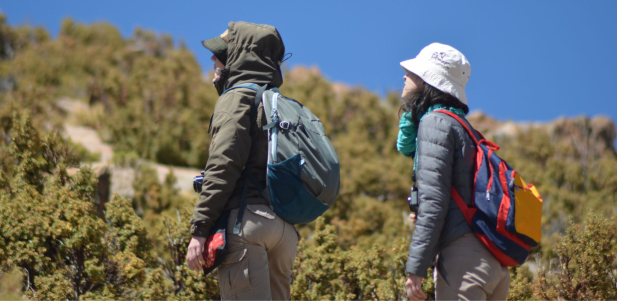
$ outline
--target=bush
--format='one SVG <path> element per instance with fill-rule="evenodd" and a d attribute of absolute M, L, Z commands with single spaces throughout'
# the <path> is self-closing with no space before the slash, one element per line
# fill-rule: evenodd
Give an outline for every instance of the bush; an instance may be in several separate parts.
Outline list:
<path fill-rule="evenodd" d="M 73 176 L 68 175 L 66 168 L 79 163 L 71 155 L 67 143 L 53 132 L 41 137 L 32 125 L 28 116 L 15 113 L 8 134 L 12 139 L 8 145 L 7 162 L 14 162 L 9 166 L 3 166 L 3 180 L 0 191 L 0 261 L 0 271 L 24 271 L 20 273 L 2 274 L 3 279 L 23 278 L 23 288 L 30 299 L 120 299 L 153 298 L 204 299 L 216 297 L 216 282 L 210 279 L 205 282 L 208 286 L 204 287 L 203 277 L 189 270 L 183 263 L 188 241 L 188 218 L 179 219 L 177 223 L 159 221 L 159 228 L 166 229 L 169 242 L 166 249 L 157 254 L 147 226 L 141 218 L 136 215 L 131 201 L 116 195 L 106 205 L 105 218 L 98 217 L 94 204 L 96 177 L 90 168 L 83 167 Z M 177 199 L 177 191 L 170 188 L 175 180 L 171 173 L 160 190 L 166 192 L 165 199 Z M 156 203 L 151 210 L 165 210 L 164 206 L 156 202 L 158 196 L 144 195 L 144 204 Z M 14 295 L 12 281 L 7 280 L 7 286 L 1 288 Z M 171 259 L 164 257 L 168 251 L 172 254 Z"/>
<path fill-rule="evenodd" d="M 572 224 L 568 229 L 566 236 L 555 247 L 556 257 L 552 258 L 547 262 L 542 262 L 538 277 L 534 283 L 534 296 L 542 299 L 591 300 L 613 300 L 617 298 L 616 250 L 617 242 L 615 238 L 617 227 L 614 220 L 609 220 L 598 215 L 591 215 L 584 226 Z"/>

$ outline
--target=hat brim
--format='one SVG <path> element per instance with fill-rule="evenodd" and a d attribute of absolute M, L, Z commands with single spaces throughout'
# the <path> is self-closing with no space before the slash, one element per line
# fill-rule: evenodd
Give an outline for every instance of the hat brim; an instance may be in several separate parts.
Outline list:
<path fill-rule="evenodd" d="M 425 82 L 443 92 L 451 94 L 464 104 L 468 105 L 467 99 L 464 87 L 460 84 L 456 83 L 454 79 L 450 79 L 447 74 L 443 74 L 424 61 L 413 58 L 402 62 L 400 64 L 404 70 L 415 74 L 421 78 Z"/>
<path fill-rule="evenodd" d="M 220 61 L 224 61 L 225 60 L 223 59 L 227 57 L 227 51 L 228 47 L 227 44 L 224 39 L 219 36 L 203 41 L 202 40 L 202 45 L 213 53 Z"/>

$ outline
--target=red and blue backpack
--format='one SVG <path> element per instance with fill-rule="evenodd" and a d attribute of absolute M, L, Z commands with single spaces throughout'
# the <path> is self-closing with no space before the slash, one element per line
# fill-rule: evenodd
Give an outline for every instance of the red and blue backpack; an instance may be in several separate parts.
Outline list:
<path fill-rule="evenodd" d="M 474 130 L 468 122 L 457 115 L 445 110 L 435 111 L 446 114 L 457 120 L 467 131 L 476 144 L 477 150 L 474 171 L 474 188 L 471 207 L 467 205 L 452 185 L 451 196 L 463 213 L 472 230 L 477 237 L 498 260 L 502 266 L 518 266 L 524 263 L 529 254 L 530 248 L 537 245 L 541 238 L 542 198 L 533 184 L 527 184 L 516 171 L 495 153 L 499 146 L 487 140 L 478 132 Z"/>

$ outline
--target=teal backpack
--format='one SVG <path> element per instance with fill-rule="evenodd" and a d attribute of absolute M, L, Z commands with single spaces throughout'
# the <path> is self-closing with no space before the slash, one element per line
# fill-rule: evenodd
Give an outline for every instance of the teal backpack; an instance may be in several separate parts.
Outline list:
<path fill-rule="evenodd" d="M 258 104 L 262 101 L 268 124 L 262 128 L 268 132 L 268 142 L 267 187 L 270 195 L 271 204 L 275 213 L 284 220 L 291 224 L 304 224 L 315 220 L 334 204 L 338 194 L 340 185 L 340 170 L 339 161 L 335 150 L 325 133 L 323 125 L 319 119 L 306 107 L 297 101 L 282 95 L 277 88 L 268 89 L 267 85 L 260 86 L 256 84 L 243 84 L 227 89 L 223 94 L 233 89 L 242 88 L 252 89 L 257 92 L 251 114 L 251 121 L 256 120 Z M 258 187 L 262 186 L 247 172 L 247 178 Z"/>

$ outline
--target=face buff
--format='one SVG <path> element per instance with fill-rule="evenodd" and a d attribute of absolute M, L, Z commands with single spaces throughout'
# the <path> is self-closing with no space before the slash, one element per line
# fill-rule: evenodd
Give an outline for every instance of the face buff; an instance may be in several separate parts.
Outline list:
<path fill-rule="evenodd" d="M 214 78 L 213 80 L 213 84 L 216 89 L 219 96 L 225 91 L 224 86 L 228 76 L 228 69 L 220 70 L 222 69 L 216 68 L 215 72 L 219 72 L 218 73 L 220 76 Z"/>
<path fill-rule="evenodd" d="M 397 150 L 405 156 L 411 158 L 415 155 L 417 142 L 417 132 L 418 128 L 416 124 L 412 121 L 412 112 L 404 112 L 401 117 L 399 123 L 399 130 L 397 140 Z"/>

